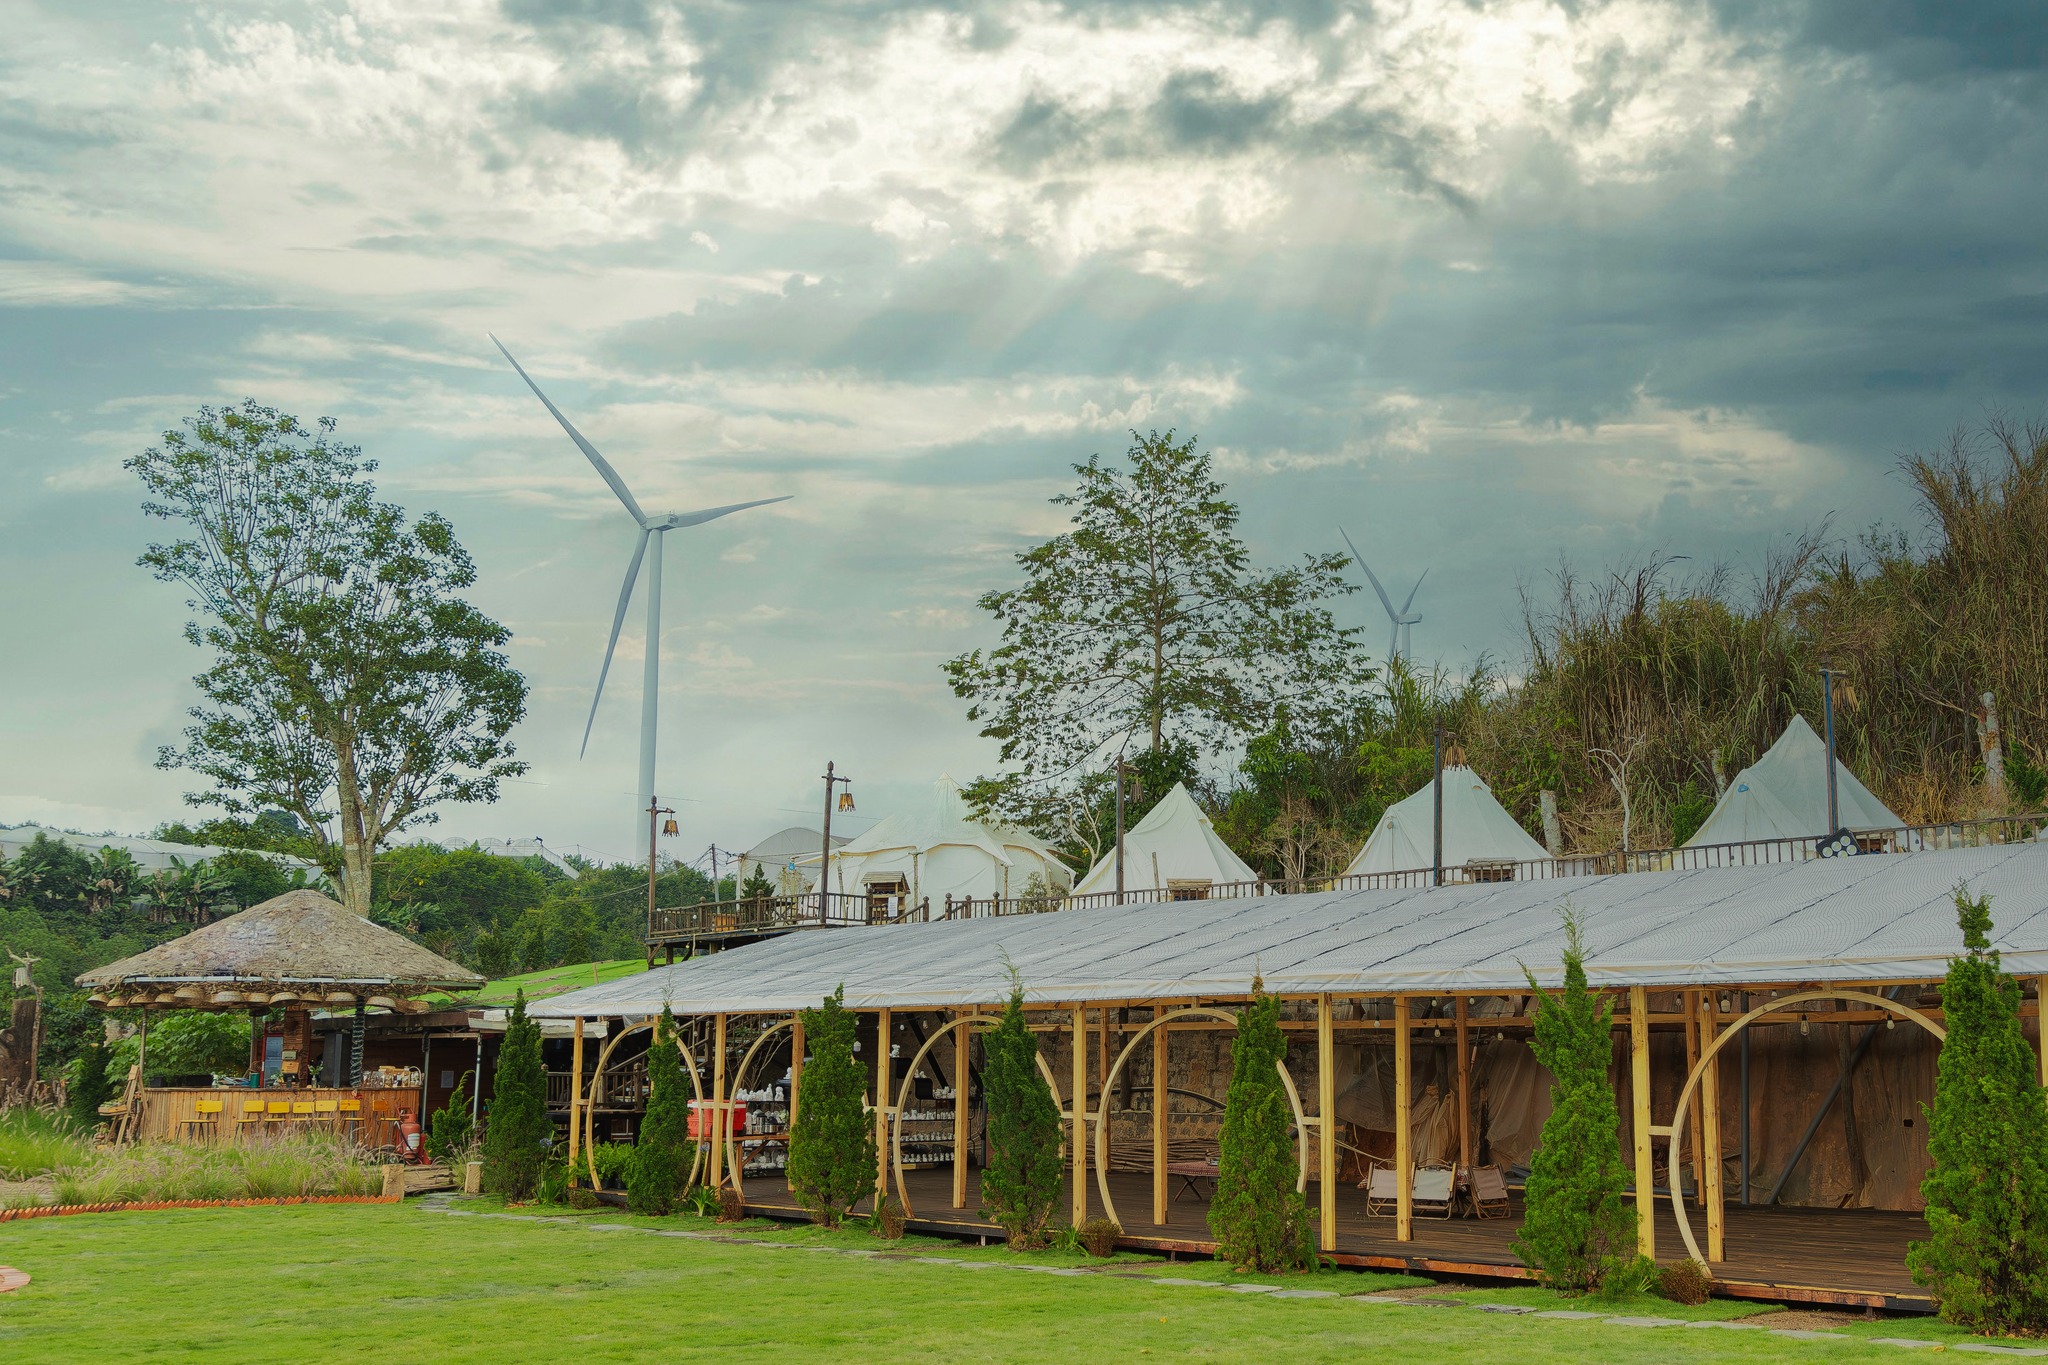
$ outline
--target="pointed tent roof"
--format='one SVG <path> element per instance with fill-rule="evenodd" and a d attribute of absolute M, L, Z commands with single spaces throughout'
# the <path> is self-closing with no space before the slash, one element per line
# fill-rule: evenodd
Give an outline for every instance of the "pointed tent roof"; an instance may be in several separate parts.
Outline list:
<path fill-rule="evenodd" d="M 869 830 L 833 850 L 834 860 L 894 851 L 926 852 L 945 845 L 977 848 L 1005 866 L 1013 862 L 1007 848 L 1031 850 L 1056 866 L 1060 866 L 1053 847 L 1025 831 L 974 821 L 961 788 L 949 775 L 943 775 L 933 784 L 931 799 L 909 809 L 893 812 Z M 816 865 L 815 856 L 797 861 Z"/>
<path fill-rule="evenodd" d="M 227 989 L 315 986 L 354 994 L 411 995 L 432 991 L 475 990 L 485 978 L 357 915 L 317 891 L 295 890 L 137 954 L 80 975 L 76 984 L 94 990 L 192 986 Z"/>
<path fill-rule="evenodd" d="M 1443 769 L 1443 865 L 1455 868 L 1475 859 L 1537 860 L 1551 856 L 1496 800 L 1484 780 L 1468 767 L 1450 764 Z M 1345 875 L 1411 870 L 1434 866 L 1433 782 L 1388 808 Z"/>
<path fill-rule="evenodd" d="M 1826 745 L 1803 717 L 1795 714 L 1781 736 L 1760 759 L 1740 772 L 1699 830 L 1687 842 L 1687 847 L 1779 838 L 1818 838 L 1834 832 L 1827 828 Z M 1884 806 L 1837 757 L 1835 761 L 1839 826 L 1850 829 L 1899 828 L 1906 823 Z"/>
<path fill-rule="evenodd" d="M 1125 889 L 1163 890 L 1175 879 L 1219 883 L 1257 880 L 1257 874 L 1216 833 L 1211 822 L 1182 783 L 1177 783 L 1155 807 L 1125 833 Z M 1075 886 L 1075 895 L 1116 890 L 1116 855 L 1113 848 Z"/>

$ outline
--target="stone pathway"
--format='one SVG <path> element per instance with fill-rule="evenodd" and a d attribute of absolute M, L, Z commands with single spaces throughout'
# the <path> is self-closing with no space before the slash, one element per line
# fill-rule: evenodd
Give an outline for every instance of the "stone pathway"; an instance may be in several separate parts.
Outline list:
<path fill-rule="evenodd" d="M 31 1278 L 27 1273 L 11 1267 L 0 1266 L 0 1293 L 12 1292 L 25 1286 L 31 1282 Z"/>

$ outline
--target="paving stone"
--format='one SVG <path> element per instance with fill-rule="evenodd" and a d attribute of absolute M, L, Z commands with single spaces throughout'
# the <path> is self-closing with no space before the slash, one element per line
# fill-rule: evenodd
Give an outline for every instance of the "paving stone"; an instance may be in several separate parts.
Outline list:
<path fill-rule="evenodd" d="M 1214 1288 L 1223 1287 L 1221 1282 L 1188 1278 L 1168 1277 L 1158 1277 L 1153 1280 L 1154 1284 Z"/>
<path fill-rule="evenodd" d="M 1685 1320 L 1647 1316 L 1616 1316 L 1604 1319 L 1609 1325 L 1645 1328 L 1654 1328 L 1684 1326 Z"/>
<path fill-rule="evenodd" d="M 1405 1306 L 1408 1301 L 1395 1296 L 1382 1294 L 1360 1294 L 1347 1296 L 1351 1301 L 1396 1306 Z"/>
<path fill-rule="evenodd" d="M 1252 1283 L 1231 1283 L 1223 1287 L 1232 1292 L 1270 1294 L 1280 1292 L 1279 1287 L 1268 1285 Z"/>
<path fill-rule="evenodd" d="M 1599 1313 L 1571 1310 L 1545 1310 L 1532 1315 L 1538 1318 L 1558 1320 L 1583 1321 L 1598 1319 L 1605 1315 Z"/>
<path fill-rule="evenodd" d="M 1711 1320 L 1692 1321 L 1686 1325 L 1691 1329 L 1712 1329 L 1745 1331 L 1765 1329 L 1763 1324 L 1737 1321 Z"/>
<path fill-rule="evenodd" d="M 1534 1313 L 1535 1309 L 1525 1306 L 1488 1303 L 1479 1303 L 1470 1305 L 1478 1311 L 1508 1315 L 1520 1315 Z"/>
<path fill-rule="evenodd" d="M 1771 1335 L 1793 1339 L 1831 1341 L 1849 1341 L 1854 1339 L 1839 1333 L 1794 1329 L 1769 1329 Z"/>
<path fill-rule="evenodd" d="M 1307 1289 L 1290 1289 L 1275 1290 L 1271 1297 L 1278 1299 L 1314 1299 L 1338 1297 L 1333 1291 L 1327 1291 Z"/>

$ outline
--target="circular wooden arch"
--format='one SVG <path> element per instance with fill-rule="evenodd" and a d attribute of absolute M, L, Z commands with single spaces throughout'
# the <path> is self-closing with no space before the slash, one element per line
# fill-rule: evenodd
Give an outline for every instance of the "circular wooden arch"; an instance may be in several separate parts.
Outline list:
<path fill-rule="evenodd" d="M 1707 1264 L 1692 1232 L 1685 1206 L 1684 1193 L 1675 1175 L 1689 1106 L 1710 1061 L 1750 1023 L 1769 1013 L 1817 1000 L 1851 1001 L 1876 1006 L 1920 1025 L 1940 1041 L 1946 1041 L 1945 1029 L 1920 1012 L 1884 996 L 1863 991 L 1818 989 L 1796 993 L 1769 1001 L 1738 1017 L 1703 1050 L 1679 1095 L 1666 1135 L 1670 1196 L 1680 1235 L 1692 1260 Z"/>
<path fill-rule="evenodd" d="M 1130 1038 L 1103 1079 L 1100 1093 L 1105 1097 L 1112 1093 L 1114 1080 L 1139 1044 L 1156 1029 L 1177 1020 L 1199 1016 L 1237 1025 L 1239 1016 L 1233 1012 L 1207 1007 L 1188 1007 L 1168 1013 L 1149 1022 Z M 1297 1192 L 1305 1192 L 1308 1166 L 1307 1128 L 1308 1121 L 1283 1057 L 1275 1062 L 1294 1113 L 1298 1152 Z M 1097 1183 L 1106 1218 L 1119 1222 L 1108 1183 L 1109 1146 L 1106 1110 L 1098 1106 L 1095 1137 L 1095 1161 Z"/>
<path fill-rule="evenodd" d="M 901 1113 L 915 1077 L 916 1069 L 937 1042 L 958 1028 L 984 1025 L 992 1028 L 1000 1024 L 1002 1015 L 963 1015 L 945 1023 L 928 1037 L 904 1069 L 904 1079 L 895 1105 L 888 1114 L 890 1141 L 889 1163 L 905 1218 L 912 1215 L 901 1159 Z M 1057 1106 L 1060 1097 L 1056 1079 L 1041 1052 L 1034 1055 L 1040 1074 L 1045 1080 Z M 1071 1108 L 1059 1111 L 1063 1122 L 1071 1122 Z M 955 1089 L 959 1088 L 961 1077 L 955 1076 Z M 963 1159 L 964 1154 L 956 1152 L 956 1160 Z"/>
<path fill-rule="evenodd" d="M 729 1087 L 727 1105 L 733 1103 L 731 1098 L 744 1088 L 743 1082 L 756 1056 L 772 1036 L 780 1030 L 792 1028 L 795 1021 L 794 1016 L 771 1025 L 760 1034 L 744 1055 Z M 742 1176 L 737 1156 L 744 1147 L 744 1141 L 735 1149 L 729 1121 L 720 1117 L 719 1126 L 726 1149 L 726 1174 L 730 1175 L 734 1191 L 743 1194 Z"/>
<path fill-rule="evenodd" d="M 594 1157 L 594 1108 L 578 1094 L 583 1109 L 584 1129 L 583 1137 L 585 1157 L 594 1190 L 601 1185 Z M 628 1026 L 609 1039 L 599 1055 L 593 1079 L 603 1076 L 606 1063 L 619 1043 L 632 1034 L 654 1028 L 656 1020 L 651 1018 Z M 703 1093 L 697 1061 L 679 1032 L 675 1039 L 695 1096 L 701 1108 Z M 687 1191 L 695 1182 L 698 1170 L 703 1161 L 701 1146 L 693 1145 L 696 1153 L 683 1187 Z M 581 1091 L 582 1079 L 579 1075 L 576 1088 Z"/>

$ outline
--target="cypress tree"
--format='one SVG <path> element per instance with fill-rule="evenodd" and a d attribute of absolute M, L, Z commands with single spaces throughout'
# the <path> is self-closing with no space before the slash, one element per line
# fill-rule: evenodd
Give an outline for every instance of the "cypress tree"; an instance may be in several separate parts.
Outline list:
<path fill-rule="evenodd" d="M 1954 894 L 1966 952 L 1949 962 L 1941 997 L 1948 1034 L 1939 1056 L 1934 1104 L 1926 1109 L 1932 1167 L 1922 1186 L 1930 1238 L 1911 1247 L 1908 1260 L 1916 1281 L 1930 1288 L 1943 1319 L 1979 1332 L 2038 1335 L 2048 1330 L 2048 1110 L 2019 1017 L 2021 987 L 2002 967 L 2000 954 L 1990 946 L 1990 897 L 1970 898 L 1964 886 Z"/>
<path fill-rule="evenodd" d="M 67 1089 L 67 1106 L 69 1114 L 82 1131 L 89 1134 L 100 1123 L 99 1106 L 112 1098 L 114 1087 L 107 1073 L 114 1051 L 103 1035 L 88 1043 L 76 1062 L 77 1076 Z"/>
<path fill-rule="evenodd" d="M 538 1186 L 544 1154 L 543 1144 L 553 1135 L 546 1109 L 546 1084 L 538 1023 L 528 1018 L 522 989 L 516 997 L 500 1047 L 485 1134 L 483 1179 L 486 1188 L 514 1202 L 530 1199 Z"/>
<path fill-rule="evenodd" d="M 1612 1005 L 1588 990 L 1580 916 L 1568 905 L 1565 911 L 1564 991 L 1555 997 L 1542 991 L 1525 969 L 1536 1004 L 1532 1050 L 1551 1076 L 1552 1112 L 1545 1122 L 1527 1182 L 1525 1218 L 1512 1249 L 1553 1287 L 1575 1294 L 1595 1290 L 1637 1259 L 1637 1212 L 1626 1197 L 1629 1178 L 1618 1141 L 1619 1115 L 1610 1073 Z"/>
<path fill-rule="evenodd" d="M 1060 1118 L 1057 1104 L 1037 1065 L 1038 1042 L 1024 1020 L 1022 987 L 1013 979 L 1013 989 L 999 1025 L 985 1037 L 984 1102 L 986 1117 L 986 1157 L 980 1184 L 984 1215 L 1003 1228 L 1010 1246 L 1020 1250 L 1042 1245 L 1047 1224 L 1060 1193 L 1062 1171 Z"/>
<path fill-rule="evenodd" d="M 1292 1131 L 1292 1112 L 1279 1071 L 1287 1047 L 1279 1023 L 1280 1000 L 1264 992 L 1262 980 L 1254 977 L 1252 1001 L 1240 1012 L 1232 1053 L 1232 1070 L 1220 1138 L 1219 1166 L 1207 1220 L 1221 1258 L 1234 1267 L 1265 1273 L 1310 1268 L 1315 1260 L 1313 1228 L 1303 1194 L 1296 1187 L 1299 1168 L 1298 1143 Z"/>
<path fill-rule="evenodd" d="M 635 1213 L 658 1216 L 672 1213 L 694 1146 L 687 1138 L 689 1090 L 676 1042 L 677 1024 L 666 1004 L 656 1027 L 648 1062 L 650 1098 L 627 1170 L 628 1208 Z"/>
<path fill-rule="evenodd" d="M 843 984 L 816 1009 L 802 1011 L 801 1020 L 811 1055 L 803 1070 L 787 1165 L 789 1187 L 817 1224 L 838 1227 L 850 1209 L 874 1189 L 878 1166 L 876 1139 L 864 1102 L 868 1070 L 854 1058 L 855 1017 L 843 1008 Z"/>

